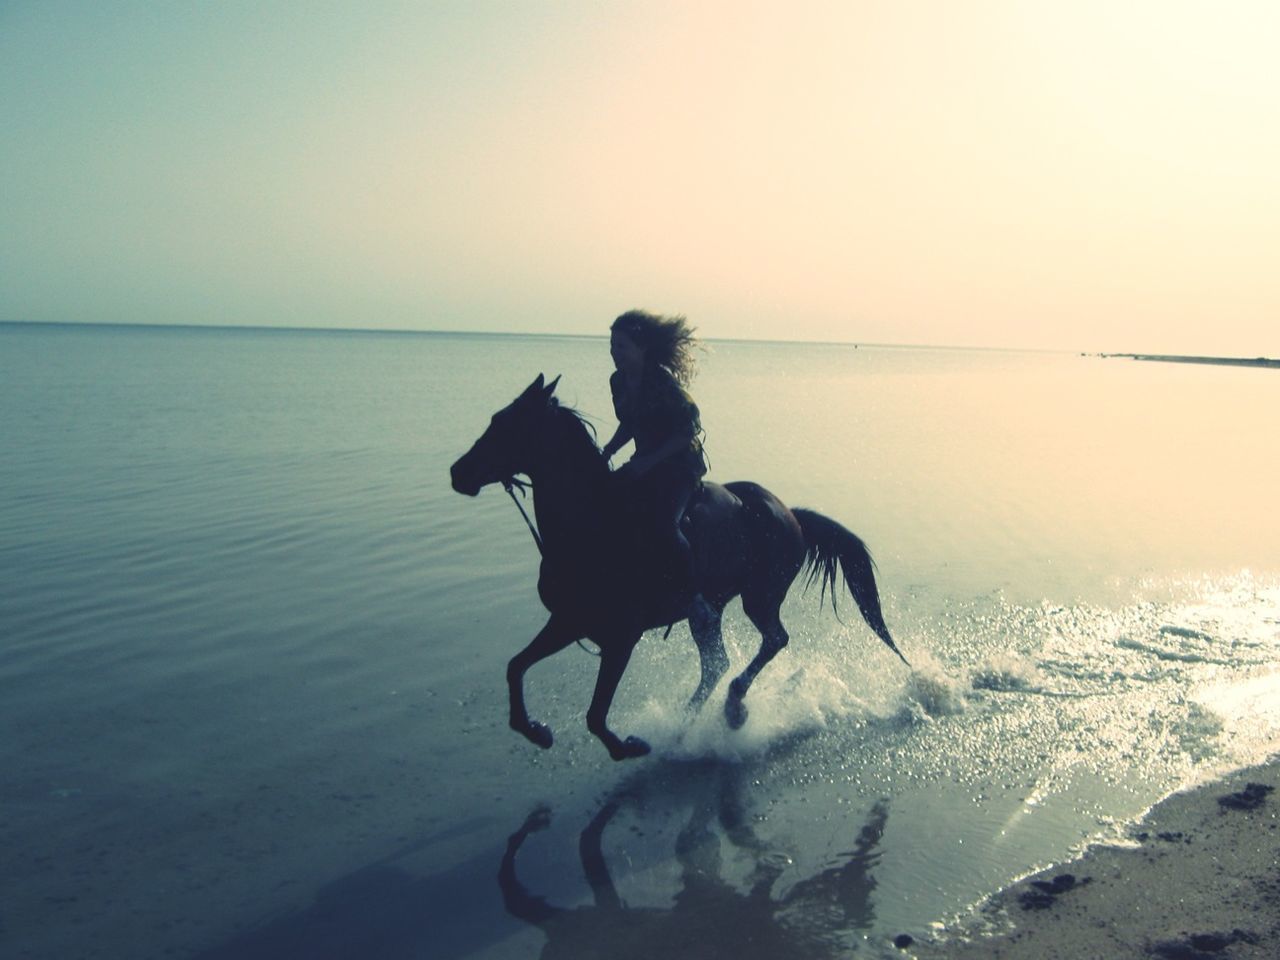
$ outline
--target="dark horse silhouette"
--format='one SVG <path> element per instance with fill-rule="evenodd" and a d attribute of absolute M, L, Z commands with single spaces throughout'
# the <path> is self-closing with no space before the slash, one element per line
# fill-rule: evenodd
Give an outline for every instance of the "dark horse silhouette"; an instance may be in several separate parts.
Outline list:
<path fill-rule="evenodd" d="M 586 637 L 602 651 L 597 681 L 587 716 L 587 728 L 602 741 L 615 761 L 649 753 L 649 746 L 637 737 L 618 738 L 605 723 L 611 702 L 634 648 L 645 630 L 688 618 L 701 661 L 701 680 L 688 706 L 699 709 L 730 665 L 720 635 L 724 605 L 740 594 L 745 612 L 764 637 L 759 652 L 729 687 L 725 708 L 727 723 L 737 729 L 747 720 L 744 698 L 758 673 L 789 641 L 778 614 L 786 593 L 807 560 L 810 581 L 819 580 L 835 608 L 837 566 L 871 629 L 903 660 L 882 617 L 870 554 L 859 538 L 834 521 L 809 509 L 790 509 L 765 489 L 751 482 L 704 483 L 687 512 L 685 529 L 694 548 L 699 589 L 707 603 L 686 611 L 654 572 L 656 560 L 643 546 L 650 541 L 634 521 L 628 487 L 612 474 L 580 415 L 553 398 L 559 378 L 547 384 L 541 374 L 515 401 L 493 415 L 488 429 L 451 468 L 452 486 L 458 492 L 475 497 L 484 486 L 524 474 L 530 478 L 543 555 L 538 586 L 539 596 L 552 615 L 540 632 L 507 666 L 511 727 L 542 749 L 553 745 L 551 729 L 529 718 L 524 702 L 523 677 L 530 666 Z"/>

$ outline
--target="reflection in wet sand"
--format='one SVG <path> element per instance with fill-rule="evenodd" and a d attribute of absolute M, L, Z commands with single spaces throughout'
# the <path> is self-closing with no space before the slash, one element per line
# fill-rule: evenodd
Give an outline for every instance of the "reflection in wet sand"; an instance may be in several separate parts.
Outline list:
<path fill-rule="evenodd" d="M 613 958 L 731 958 L 735 960 L 836 957 L 848 954 L 854 932 L 872 927 L 874 920 L 874 869 L 880 855 L 877 851 L 888 817 L 887 802 L 877 802 L 851 848 L 824 870 L 793 883 L 780 882 L 792 863 L 788 857 L 759 839 L 743 812 L 743 768 L 721 766 L 698 778 L 705 786 L 680 799 L 688 803 L 690 813 L 675 842 L 674 855 L 679 868 L 679 886 L 669 907 L 628 907 L 615 886 L 603 849 L 604 831 L 623 808 L 642 806 L 644 796 L 623 788 L 610 796 L 579 835 L 579 859 L 591 896 L 589 904 L 559 908 L 525 887 L 517 874 L 516 857 L 530 836 L 548 827 L 551 812 L 537 808 L 510 837 L 497 875 L 505 907 L 512 916 L 538 927 L 547 937 L 541 960 L 606 956 Z M 733 884 L 722 876 L 722 837 L 752 864 L 745 883 Z"/>

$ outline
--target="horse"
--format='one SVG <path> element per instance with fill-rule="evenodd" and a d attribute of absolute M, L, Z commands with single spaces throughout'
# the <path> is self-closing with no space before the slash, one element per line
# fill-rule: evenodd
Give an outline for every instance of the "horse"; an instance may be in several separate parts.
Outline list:
<path fill-rule="evenodd" d="M 697 585 L 704 602 L 690 605 L 671 595 L 635 519 L 629 483 L 612 473 L 582 415 L 554 398 L 559 376 L 548 384 L 541 373 L 512 403 L 493 414 L 488 428 L 450 469 L 453 490 L 473 497 L 490 484 L 511 485 L 520 474 L 529 478 L 542 557 L 537 592 L 551 616 L 533 639 L 507 666 L 511 728 L 542 749 L 553 746 L 552 730 L 527 715 L 523 679 L 530 666 L 585 638 L 599 647 L 601 664 L 586 719 L 588 730 L 600 739 L 615 761 L 649 754 L 650 746 L 637 736 L 620 738 L 606 725 L 611 702 L 635 648 L 645 631 L 687 619 L 700 657 L 701 679 L 687 706 L 691 712 L 699 710 L 730 666 L 720 630 L 724 607 L 736 596 L 763 639 L 758 653 L 729 685 L 724 714 L 729 727 L 739 729 L 749 716 L 744 700 L 756 676 L 790 641 L 779 610 L 794 580 L 807 563 L 808 582 L 821 581 L 820 605 L 829 591 L 836 614 L 837 566 L 867 625 L 906 664 L 883 619 L 870 553 L 860 538 L 830 518 L 806 508 L 790 509 L 769 491 L 752 482 L 703 483 L 688 507 L 682 527 L 693 547 Z"/>

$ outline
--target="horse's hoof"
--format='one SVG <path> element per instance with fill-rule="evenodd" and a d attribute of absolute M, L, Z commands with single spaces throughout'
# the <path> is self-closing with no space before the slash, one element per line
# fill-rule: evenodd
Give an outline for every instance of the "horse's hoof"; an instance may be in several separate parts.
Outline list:
<path fill-rule="evenodd" d="M 630 736 L 618 746 L 610 750 L 611 757 L 616 761 L 641 757 L 651 753 L 651 747 L 646 741 L 634 736 Z"/>
<path fill-rule="evenodd" d="M 530 742 L 543 749 L 549 749 L 553 744 L 553 735 L 551 729 L 545 725 L 532 720 L 527 727 L 521 731 Z"/>
<path fill-rule="evenodd" d="M 725 710 L 726 722 L 731 729 L 738 730 L 746 723 L 748 711 L 745 705 L 741 700 L 730 697 L 725 704 Z"/>

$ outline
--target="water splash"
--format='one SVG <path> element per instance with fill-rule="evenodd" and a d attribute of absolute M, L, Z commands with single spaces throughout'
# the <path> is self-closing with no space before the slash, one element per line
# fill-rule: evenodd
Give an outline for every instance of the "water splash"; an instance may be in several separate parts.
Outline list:
<path fill-rule="evenodd" d="M 905 691 L 907 701 L 904 707 L 906 715 L 923 720 L 962 714 L 966 708 L 966 685 L 964 681 L 953 676 L 931 655 L 917 655 L 917 665 L 913 670 Z"/>
<path fill-rule="evenodd" d="M 995 692 L 1038 692 L 1042 686 L 1042 679 L 1035 663 L 1031 660 L 1016 655 L 999 653 L 991 655 L 971 673 L 971 684 L 974 689 Z"/>
<path fill-rule="evenodd" d="M 692 714 L 665 696 L 648 696 L 632 721 L 660 754 L 673 759 L 714 759 L 730 762 L 741 762 L 762 756 L 782 743 L 792 742 L 826 729 L 832 720 L 869 715 L 868 708 L 851 691 L 839 674 L 820 663 L 783 671 L 766 672 L 757 679 L 748 698 L 749 713 L 747 721 L 739 730 L 730 729 L 725 720 L 724 709 L 728 678 L 723 681 L 700 712 Z"/>

